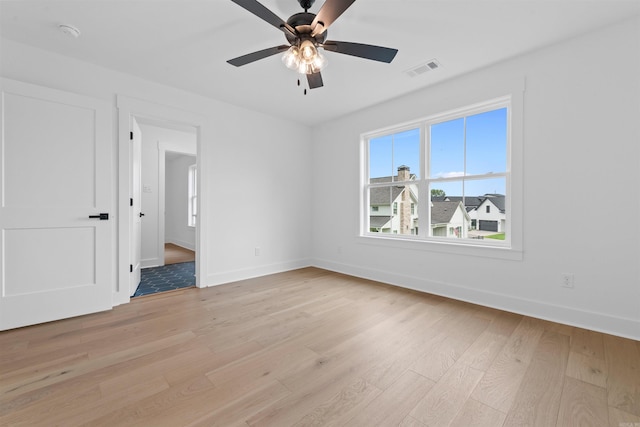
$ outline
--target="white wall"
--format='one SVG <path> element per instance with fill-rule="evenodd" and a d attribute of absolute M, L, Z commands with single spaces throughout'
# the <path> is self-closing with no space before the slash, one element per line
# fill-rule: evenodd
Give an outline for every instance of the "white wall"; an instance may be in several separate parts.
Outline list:
<path fill-rule="evenodd" d="M 196 164 L 196 156 L 180 155 L 179 156 L 170 158 L 167 155 L 165 173 L 165 242 L 175 244 L 188 249 L 195 250 L 195 227 L 188 226 L 188 221 L 189 217 L 188 212 L 188 187 L 189 167 Z"/>
<path fill-rule="evenodd" d="M 522 313 L 640 339 L 640 234 L 638 226 L 640 169 L 640 20 L 635 19 L 528 54 L 368 109 L 314 129 L 313 166 L 313 225 L 313 254 L 316 264 L 322 267 Z M 523 146 L 523 251 L 521 260 L 509 260 L 421 250 L 413 246 L 390 247 L 366 243 L 359 235 L 359 197 L 360 134 L 481 100 L 502 88 L 504 83 L 525 78 Z M 575 273 L 575 289 L 560 288 L 560 273 Z M 324 214 L 323 206 L 340 206 L 340 220 Z"/>
<path fill-rule="evenodd" d="M 206 286 L 309 265 L 311 240 L 310 224 L 311 150 L 310 143 L 311 133 L 308 127 L 175 89 L 111 70 L 0 38 L 2 55 L 0 74 L 5 77 L 43 86 L 82 94 L 105 100 L 114 105 L 113 118 L 114 133 L 113 150 L 113 220 L 117 220 L 118 156 L 116 96 L 121 95 L 196 114 L 202 118 L 199 133 L 200 178 L 203 183 L 200 206 L 202 234 L 198 250 L 200 257 L 199 270 L 200 284 Z M 117 301 L 128 301 L 128 295 L 121 298 L 128 286 L 114 283 Z M 253 255 L 255 246 L 261 247 L 260 256 Z M 126 195 L 120 198 L 129 202 Z M 114 253 L 114 270 L 117 257 Z"/>

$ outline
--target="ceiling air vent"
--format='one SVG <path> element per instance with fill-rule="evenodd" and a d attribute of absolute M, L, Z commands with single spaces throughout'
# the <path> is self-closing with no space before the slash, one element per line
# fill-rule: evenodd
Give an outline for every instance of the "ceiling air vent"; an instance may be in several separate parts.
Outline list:
<path fill-rule="evenodd" d="M 439 69 L 441 66 L 437 60 L 433 59 L 405 71 L 405 73 L 411 77 L 414 77 L 435 70 Z"/>

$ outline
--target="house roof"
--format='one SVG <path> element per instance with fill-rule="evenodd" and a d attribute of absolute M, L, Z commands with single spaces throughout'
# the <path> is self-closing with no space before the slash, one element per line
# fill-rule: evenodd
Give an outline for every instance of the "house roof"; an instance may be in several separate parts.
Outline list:
<path fill-rule="evenodd" d="M 493 204 L 499 209 L 501 213 L 505 213 L 505 196 L 500 194 L 486 194 L 483 199 L 483 201 L 488 200 Z"/>
<path fill-rule="evenodd" d="M 432 202 L 441 202 L 445 201 L 458 202 L 462 202 L 467 212 L 478 208 L 484 201 L 488 199 L 503 213 L 505 212 L 505 196 L 501 194 L 488 193 L 482 196 L 465 196 L 463 201 L 463 196 L 439 196 L 431 198 Z"/>
<path fill-rule="evenodd" d="M 375 187 L 370 189 L 370 205 L 390 205 L 391 201 L 395 200 L 400 194 L 405 187 L 403 186 L 396 186 L 392 187 Z M 397 182 L 398 180 L 398 175 L 390 176 L 370 178 L 370 184 Z M 410 180 L 416 180 L 416 175 L 414 174 L 410 174 Z M 389 189 L 389 188 L 391 188 L 391 194 Z"/>
<path fill-rule="evenodd" d="M 370 216 L 370 228 L 379 228 L 383 226 L 390 221 L 391 217 L 392 216 Z"/>
<path fill-rule="evenodd" d="M 390 205 L 391 201 L 395 200 L 400 194 L 403 190 L 405 186 L 395 186 L 391 187 L 375 187 L 370 189 L 370 205 Z"/>
<path fill-rule="evenodd" d="M 460 204 L 460 201 L 432 201 L 431 214 L 431 224 L 449 223 L 455 212 Z"/>
<path fill-rule="evenodd" d="M 464 206 L 469 210 L 469 208 L 474 208 L 480 205 L 485 197 L 465 196 L 463 201 L 463 196 L 447 196 L 443 199 L 447 201 L 463 202 Z"/>

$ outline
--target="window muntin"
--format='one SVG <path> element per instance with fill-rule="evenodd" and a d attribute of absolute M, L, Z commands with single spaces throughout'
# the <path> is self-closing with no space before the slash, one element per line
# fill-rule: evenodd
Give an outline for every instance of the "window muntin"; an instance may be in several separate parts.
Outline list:
<path fill-rule="evenodd" d="M 372 202 L 371 195 L 384 192 L 388 207 L 398 207 L 390 210 L 387 223 L 380 225 L 385 219 L 379 209 L 377 219 L 372 214 L 362 220 L 375 226 L 363 227 L 366 235 L 375 236 L 384 233 L 407 235 L 416 240 L 463 240 L 470 244 L 510 246 L 509 226 L 511 220 L 508 189 L 510 177 L 508 155 L 510 151 L 510 98 L 501 99 L 428 118 L 413 124 L 364 137 L 368 180 L 364 194 L 371 206 L 378 205 Z M 392 183 L 410 181 L 410 185 L 398 187 Z M 401 188 L 411 187 L 403 200 Z M 402 212 L 405 202 L 406 213 Z"/>

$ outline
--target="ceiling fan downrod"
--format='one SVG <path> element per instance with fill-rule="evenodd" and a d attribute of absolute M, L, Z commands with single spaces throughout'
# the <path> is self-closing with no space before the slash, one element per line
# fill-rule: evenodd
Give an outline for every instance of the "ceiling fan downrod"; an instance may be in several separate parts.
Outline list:
<path fill-rule="evenodd" d="M 316 0 L 298 0 L 298 1 L 300 5 L 305 11 L 305 14 L 309 10 L 315 1 Z"/>

